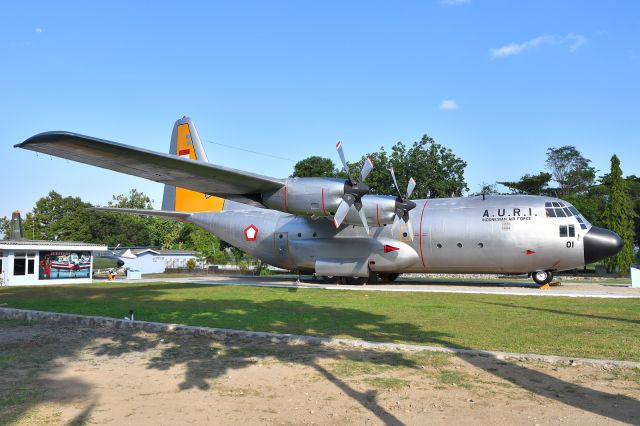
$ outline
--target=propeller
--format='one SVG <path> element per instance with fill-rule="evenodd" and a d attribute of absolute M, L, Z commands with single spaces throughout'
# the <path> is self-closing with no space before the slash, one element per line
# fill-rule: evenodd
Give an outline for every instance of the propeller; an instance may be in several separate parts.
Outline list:
<path fill-rule="evenodd" d="M 341 225 L 348 213 L 351 206 L 355 207 L 361 219 L 363 225 L 367 233 L 369 233 L 369 228 L 361 200 L 363 196 L 367 194 L 370 190 L 369 186 L 363 183 L 373 168 L 373 163 L 371 159 L 367 158 L 364 163 L 360 172 L 360 182 L 352 178 L 343 151 L 341 142 L 338 142 L 336 146 L 343 168 L 348 177 L 344 187 L 344 194 L 333 219 L 336 229 Z"/>
<path fill-rule="evenodd" d="M 392 228 L 393 235 L 401 218 L 404 221 L 407 229 L 407 233 L 410 240 L 413 240 L 413 231 L 410 219 L 409 211 L 416 207 L 416 203 L 409 199 L 416 185 L 416 181 L 413 177 L 409 179 L 405 196 L 401 193 L 398 185 L 393 167 L 390 167 L 389 171 L 390 171 L 395 187 L 398 193 L 395 203 L 395 216 Z"/>

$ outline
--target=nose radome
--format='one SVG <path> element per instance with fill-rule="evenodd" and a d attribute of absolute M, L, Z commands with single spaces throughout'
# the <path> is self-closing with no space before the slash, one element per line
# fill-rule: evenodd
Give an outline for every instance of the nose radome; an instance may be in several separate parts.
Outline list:
<path fill-rule="evenodd" d="M 593 226 L 584 236 L 584 256 L 585 264 L 592 263 L 615 255 L 620 252 L 623 246 L 623 242 L 619 235 L 612 231 L 606 229 Z"/>

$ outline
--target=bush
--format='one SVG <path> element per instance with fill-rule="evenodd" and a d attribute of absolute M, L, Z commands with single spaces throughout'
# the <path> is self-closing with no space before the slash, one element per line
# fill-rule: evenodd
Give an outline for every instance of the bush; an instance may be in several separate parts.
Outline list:
<path fill-rule="evenodd" d="M 239 269 L 242 274 L 251 274 L 252 272 L 251 268 L 249 263 L 245 261 L 240 261 L 238 264 Z"/>
<path fill-rule="evenodd" d="M 187 260 L 186 265 L 189 270 L 191 270 L 195 269 L 196 265 L 196 260 L 192 258 Z"/>

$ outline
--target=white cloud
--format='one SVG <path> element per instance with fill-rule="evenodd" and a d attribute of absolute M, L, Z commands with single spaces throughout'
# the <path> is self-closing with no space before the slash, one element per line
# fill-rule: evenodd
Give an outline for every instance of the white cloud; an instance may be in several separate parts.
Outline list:
<path fill-rule="evenodd" d="M 443 100 L 438 107 L 442 110 L 455 110 L 459 107 L 458 106 L 456 101 L 452 99 L 445 99 L 447 100 Z"/>
<path fill-rule="evenodd" d="M 454 6 L 463 4 L 467 4 L 471 2 L 471 0 L 440 0 L 440 3 L 443 5 Z"/>
<path fill-rule="evenodd" d="M 567 35 L 566 39 L 571 43 L 569 47 L 569 52 L 574 52 L 580 47 L 586 43 L 587 43 L 588 39 L 584 36 L 571 33 Z"/>
<path fill-rule="evenodd" d="M 493 58 L 501 58 L 514 55 L 519 54 L 529 49 L 536 48 L 543 45 L 548 44 L 564 45 L 569 44 L 568 49 L 570 52 L 574 52 L 588 41 L 586 37 L 582 35 L 571 33 L 565 36 L 545 35 L 536 37 L 525 41 L 521 43 L 513 43 L 497 48 L 490 49 L 490 52 Z"/>
<path fill-rule="evenodd" d="M 497 48 L 492 48 L 491 53 L 494 58 L 498 58 L 503 57 L 519 54 L 528 49 L 537 47 L 543 44 L 549 43 L 553 42 L 554 38 L 553 36 L 545 36 L 536 37 L 521 43 L 513 43 Z"/>
<path fill-rule="evenodd" d="M 42 33 L 43 31 L 41 27 L 36 27 L 35 30 L 36 33 Z"/>

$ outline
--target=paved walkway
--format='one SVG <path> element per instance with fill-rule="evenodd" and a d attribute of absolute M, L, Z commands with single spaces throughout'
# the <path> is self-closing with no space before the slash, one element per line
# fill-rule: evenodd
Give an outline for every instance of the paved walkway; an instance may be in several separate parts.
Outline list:
<path fill-rule="evenodd" d="M 392 284 L 344 285 L 329 284 L 304 277 L 301 283 L 297 284 L 295 278 L 278 276 L 270 277 L 238 276 L 196 276 L 177 278 L 157 278 L 138 280 L 117 280 L 121 282 L 187 282 L 206 285 L 227 285 L 269 287 L 321 289 L 330 290 L 355 291 L 423 292 L 509 295 L 528 296 L 583 297 L 604 298 L 640 298 L 640 288 L 632 288 L 626 284 L 611 284 L 607 283 L 567 281 L 558 286 L 553 286 L 548 289 L 539 289 L 533 282 L 523 281 L 487 280 L 458 280 L 424 279 L 419 281 L 413 280 L 401 279 Z"/>

